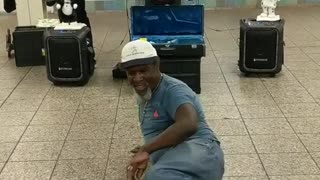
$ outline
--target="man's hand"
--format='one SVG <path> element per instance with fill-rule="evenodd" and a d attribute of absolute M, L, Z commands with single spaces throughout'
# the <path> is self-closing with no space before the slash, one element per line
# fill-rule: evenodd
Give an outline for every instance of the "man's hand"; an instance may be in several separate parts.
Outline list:
<path fill-rule="evenodd" d="M 149 159 L 149 153 L 143 151 L 139 151 L 135 153 L 135 154 L 131 160 L 128 167 L 127 168 L 127 179 L 130 180 L 140 180 L 143 174 L 147 167 Z"/>

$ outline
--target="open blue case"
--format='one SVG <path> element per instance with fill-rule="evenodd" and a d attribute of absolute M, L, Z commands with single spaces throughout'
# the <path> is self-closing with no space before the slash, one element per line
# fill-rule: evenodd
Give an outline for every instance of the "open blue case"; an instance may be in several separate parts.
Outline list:
<path fill-rule="evenodd" d="M 203 56 L 205 53 L 204 28 L 204 9 L 203 5 L 182 5 L 180 6 L 132 6 L 130 16 L 131 22 L 130 31 L 130 39 L 133 40 L 143 38 L 152 43 L 157 50 L 159 55 L 192 56 Z"/>

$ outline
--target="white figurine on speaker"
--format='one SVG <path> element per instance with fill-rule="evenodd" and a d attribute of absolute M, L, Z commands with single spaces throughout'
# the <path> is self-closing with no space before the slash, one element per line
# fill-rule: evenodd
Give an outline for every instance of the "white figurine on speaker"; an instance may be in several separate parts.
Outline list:
<path fill-rule="evenodd" d="M 58 10 L 59 16 L 61 23 L 57 24 L 54 29 L 57 30 L 78 30 L 86 26 L 86 24 L 77 22 L 77 15 L 75 10 L 78 8 L 78 5 L 75 0 L 62 0 L 64 1 L 60 1 L 60 3 L 57 3 L 56 7 Z"/>
<path fill-rule="evenodd" d="M 280 20 L 280 16 L 275 14 L 275 10 L 277 6 L 277 2 L 281 0 L 262 0 L 261 2 L 261 6 L 263 10 L 263 12 L 259 15 L 257 17 L 257 21 L 276 21 Z"/>

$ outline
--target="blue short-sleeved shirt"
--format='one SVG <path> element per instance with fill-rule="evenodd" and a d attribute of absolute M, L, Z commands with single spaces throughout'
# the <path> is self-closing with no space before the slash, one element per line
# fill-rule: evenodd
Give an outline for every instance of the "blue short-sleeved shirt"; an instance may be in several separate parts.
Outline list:
<path fill-rule="evenodd" d="M 196 94 L 184 83 L 181 81 L 164 74 L 163 75 L 162 79 L 157 89 L 153 93 L 151 100 L 144 104 L 139 105 L 139 116 L 140 124 L 143 135 L 146 142 L 148 142 L 152 139 L 160 134 L 166 129 L 174 123 L 175 112 L 180 105 L 187 103 L 191 104 L 195 109 L 198 115 L 198 131 L 188 139 L 201 138 L 212 139 L 218 141 L 214 133 L 208 126 L 205 120 L 204 112 Z"/>

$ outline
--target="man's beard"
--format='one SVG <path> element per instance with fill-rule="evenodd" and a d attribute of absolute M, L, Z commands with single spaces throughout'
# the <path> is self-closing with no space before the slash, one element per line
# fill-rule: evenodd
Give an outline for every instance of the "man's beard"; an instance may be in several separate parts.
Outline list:
<path fill-rule="evenodd" d="M 137 100 L 137 102 L 140 106 L 140 104 L 144 104 L 151 99 L 152 95 L 152 92 L 151 87 L 150 89 L 148 86 L 147 91 L 144 95 L 140 95 L 133 89 L 135 96 Z"/>

